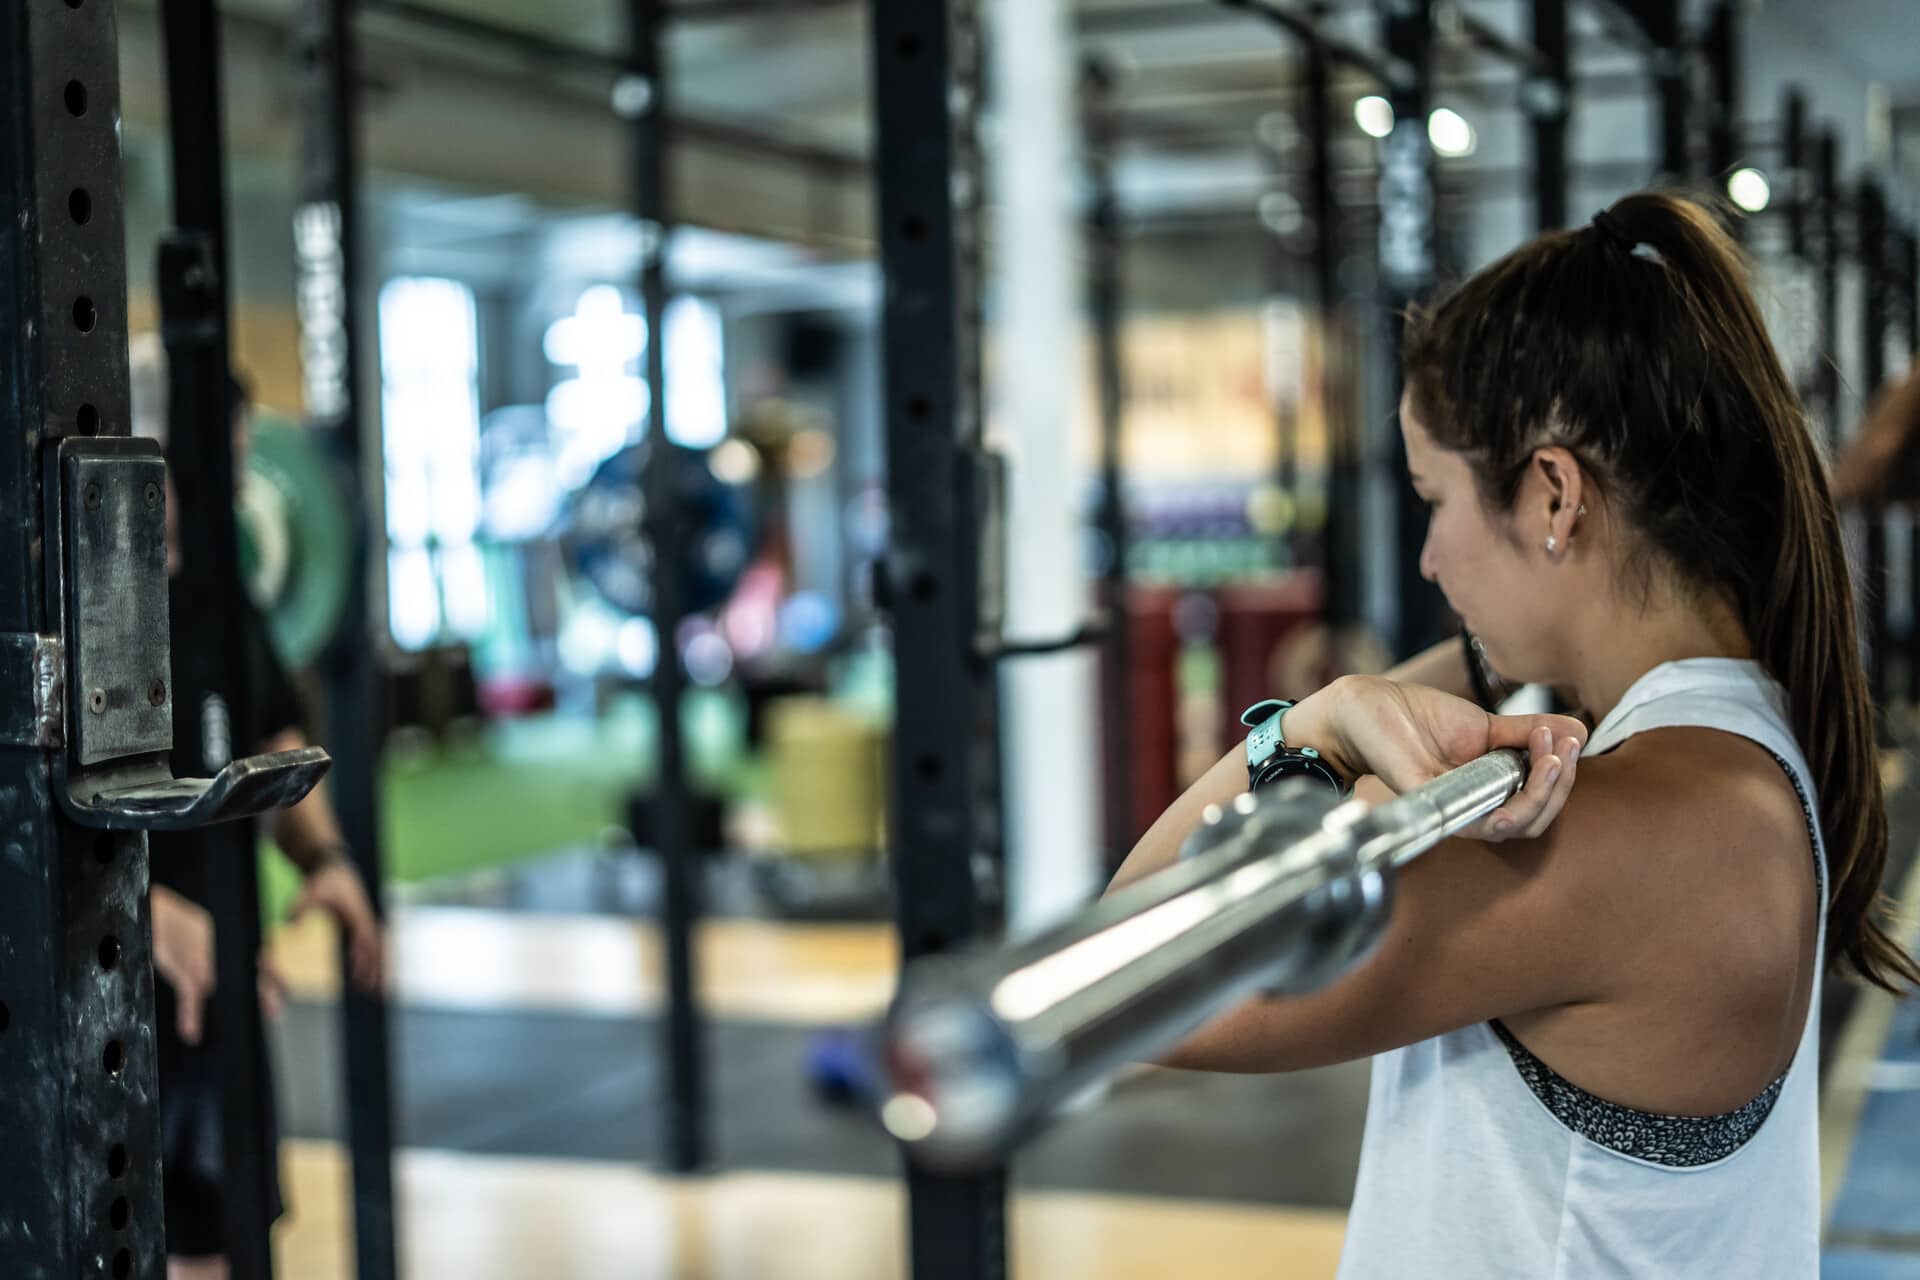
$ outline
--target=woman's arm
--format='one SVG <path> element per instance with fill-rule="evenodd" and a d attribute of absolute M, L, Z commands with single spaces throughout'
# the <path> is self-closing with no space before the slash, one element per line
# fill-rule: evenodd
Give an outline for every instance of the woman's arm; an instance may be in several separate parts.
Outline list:
<path fill-rule="evenodd" d="M 1203 812 L 1210 804 L 1224 804 L 1248 788 L 1244 741 L 1237 744 L 1155 821 L 1129 854 L 1110 884 L 1108 892 L 1175 862 L 1180 845 L 1200 823 Z M 1456 635 L 1440 642 L 1394 667 L 1383 677 L 1396 682 L 1421 685 L 1470 700 L 1473 694 L 1461 641 Z"/>
<path fill-rule="evenodd" d="M 289 921 L 296 920 L 314 907 L 322 908 L 340 924 L 353 978 L 363 990 L 378 990 L 383 982 L 384 942 L 380 926 L 360 874 L 348 856 L 342 832 L 324 781 L 296 804 L 275 813 L 271 829 L 275 843 L 302 874 L 304 884 L 289 913 Z M 303 731 L 288 728 L 270 738 L 262 749 L 271 752 L 297 749 L 308 745 Z"/>
<path fill-rule="evenodd" d="M 1563 826 L 1584 727 L 1564 717 L 1495 717 L 1460 699 L 1378 678 L 1346 678 L 1289 711 L 1288 740 L 1316 747 L 1348 777 L 1364 771 L 1359 796 L 1376 802 L 1495 748 L 1526 746 L 1533 756 L 1527 788 L 1470 831 L 1489 840 L 1529 839 L 1523 846 L 1453 839 L 1395 875 L 1396 907 L 1389 935 L 1366 965 L 1327 991 L 1305 998 L 1252 1001 L 1209 1025 L 1165 1060 L 1167 1065 L 1226 1071 L 1282 1070 L 1357 1057 L 1486 1017 L 1577 999 L 1592 978 L 1585 965 L 1594 948 L 1577 946 L 1580 928 L 1591 928 L 1565 869 L 1574 862 L 1535 837 Z M 1244 749 L 1229 754 L 1157 821 L 1119 870 L 1115 887 L 1170 862 L 1206 807 L 1245 790 Z M 1573 839 L 1617 838 L 1619 826 L 1604 829 L 1589 815 Z"/>
<path fill-rule="evenodd" d="M 1262 1073 L 1304 1069 L 1357 1059 L 1495 1018 L 1604 998 L 1609 995 L 1607 959 L 1616 955 L 1622 936 L 1614 912 L 1595 907 L 1605 897 L 1595 874 L 1618 863 L 1628 829 L 1607 816 L 1631 810 L 1631 796 L 1647 792 L 1625 777 L 1624 762 L 1602 757 L 1592 762 L 1581 784 L 1544 837 L 1500 843 L 1451 838 L 1393 874 L 1391 920 L 1376 951 L 1340 979 L 1316 992 L 1285 998 L 1256 997 L 1215 1019 L 1158 1060 L 1162 1066 L 1221 1072 Z"/>

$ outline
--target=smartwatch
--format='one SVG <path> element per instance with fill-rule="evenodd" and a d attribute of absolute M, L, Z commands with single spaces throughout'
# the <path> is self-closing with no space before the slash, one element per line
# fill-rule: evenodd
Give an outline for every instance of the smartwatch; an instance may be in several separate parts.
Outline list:
<path fill-rule="evenodd" d="M 1343 796 L 1348 789 L 1344 781 L 1316 750 L 1310 747 L 1292 747 L 1285 742 L 1282 732 L 1283 713 L 1295 705 L 1295 701 L 1270 699 L 1255 704 L 1242 714 L 1240 721 L 1250 729 L 1246 741 L 1250 791 L 1291 777 L 1306 777 L 1322 783 Z"/>

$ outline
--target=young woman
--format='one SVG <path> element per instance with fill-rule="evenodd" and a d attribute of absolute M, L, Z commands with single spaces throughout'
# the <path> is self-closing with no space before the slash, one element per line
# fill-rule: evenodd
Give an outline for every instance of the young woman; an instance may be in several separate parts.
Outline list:
<path fill-rule="evenodd" d="M 1366 1134 L 1341 1274 L 1353 1280 L 1817 1275 L 1819 1222 L 1816 1091 L 1819 982 L 1833 968 L 1895 990 L 1920 980 L 1920 970 L 1875 921 L 1887 836 L 1869 699 L 1858 655 L 1848 570 L 1823 464 L 1758 313 L 1738 251 L 1707 210 L 1667 194 L 1635 194 L 1580 228 L 1544 236 L 1480 272 L 1407 329 L 1401 422 L 1413 484 L 1432 512 L 1421 564 L 1501 673 L 1569 692 L 1588 719 L 1493 717 L 1463 697 L 1473 687 L 1461 646 L 1427 653 L 1391 678 L 1345 678 L 1282 713 L 1283 749 L 1313 747 L 1366 798 L 1380 799 L 1495 746 L 1528 742 L 1534 762 L 1527 788 L 1504 809 L 1401 873 L 1390 932 L 1375 956 L 1330 989 L 1302 999 L 1252 1001 L 1205 1027 L 1167 1060 L 1193 1069 L 1268 1072 L 1375 1056 Z M 1221 762 L 1147 832 L 1115 883 L 1167 864 L 1204 807 L 1247 788 L 1245 747 Z"/>

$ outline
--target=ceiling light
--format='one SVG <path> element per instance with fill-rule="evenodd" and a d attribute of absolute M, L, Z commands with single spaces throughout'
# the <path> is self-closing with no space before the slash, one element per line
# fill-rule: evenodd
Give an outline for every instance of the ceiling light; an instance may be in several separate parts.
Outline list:
<path fill-rule="evenodd" d="M 1386 98 L 1376 95 L 1370 95 L 1358 99 L 1354 106 L 1354 119 L 1361 130 L 1373 138 L 1383 138 L 1392 132 L 1395 120 L 1393 108 Z"/>
<path fill-rule="evenodd" d="M 1768 206 L 1771 193 L 1770 185 L 1764 174 L 1752 167 L 1737 169 L 1727 180 L 1727 192 L 1733 202 L 1748 213 L 1758 213 Z"/>
<path fill-rule="evenodd" d="M 1451 109 L 1443 107 L 1433 111 L 1428 118 L 1429 139 L 1435 151 L 1444 157 L 1459 157 L 1472 154 L 1477 145 L 1476 133 L 1466 119 Z"/>

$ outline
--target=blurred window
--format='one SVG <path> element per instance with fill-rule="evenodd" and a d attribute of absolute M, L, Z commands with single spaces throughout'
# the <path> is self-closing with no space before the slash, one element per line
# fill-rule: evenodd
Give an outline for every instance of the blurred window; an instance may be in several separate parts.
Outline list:
<path fill-rule="evenodd" d="M 487 625 L 490 605 L 476 536 L 481 512 L 477 313 L 472 289 L 453 280 L 398 276 L 384 284 L 379 300 L 388 575 L 389 623 L 394 640 L 402 649 L 419 650 L 444 641 L 475 639 Z"/>

